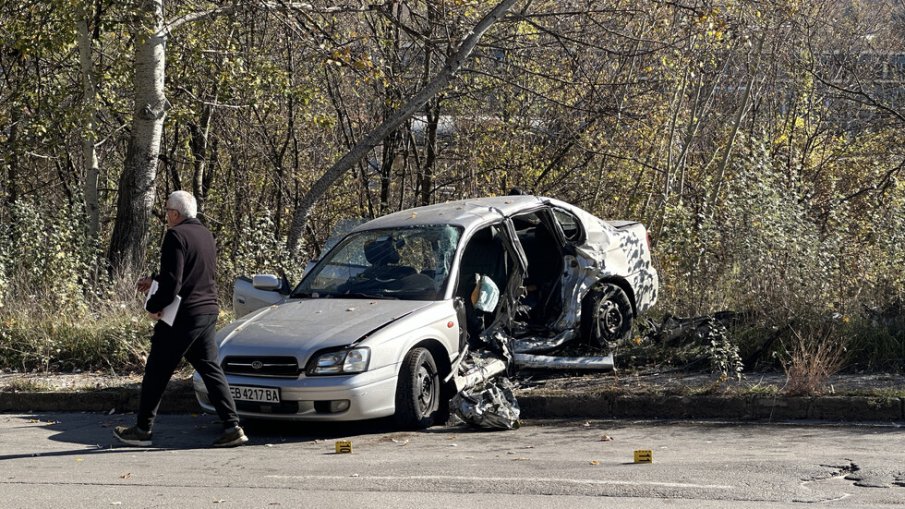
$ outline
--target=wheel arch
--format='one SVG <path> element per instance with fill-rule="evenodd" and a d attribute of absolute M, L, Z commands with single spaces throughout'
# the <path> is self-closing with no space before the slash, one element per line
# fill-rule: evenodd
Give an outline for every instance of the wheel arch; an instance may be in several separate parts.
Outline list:
<path fill-rule="evenodd" d="M 595 283 L 591 289 L 586 295 L 584 299 L 588 298 L 592 291 L 606 284 L 614 284 L 623 290 L 626 294 L 632 307 L 633 318 L 637 318 L 638 312 L 635 294 L 629 282 L 624 278 L 615 275 L 611 275 L 602 278 Z"/>
<path fill-rule="evenodd" d="M 411 369 L 402 367 L 397 377 L 394 401 L 394 417 L 397 423 L 407 429 L 423 429 L 439 422 L 446 422 L 449 415 L 449 401 L 455 393 L 455 385 L 453 381 L 446 383 L 442 382 L 451 369 L 451 365 L 448 352 L 441 342 L 434 338 L 424 338 L 412 344 L 404 351 L 403 360 L 400 365 L 412 365 L 407 360 L 410 355 L 417 350 L 422 349 L 428 353 L 436 370 L 437 383 L 432 398 L 436 398 L 431 407 L 430 414 L 425 414 L 423 408 L 415 408 L 420 404 L 416 401 L 412 407 L 412 390 L 416 390 L 412 385 L 411 373 L 402 370 Z M 408 373 L 409 377 L 403 380 L 402 373 Z M 404 392 L 400 392 L 400 383 L 404 384 Z"/>
<path fill-rule="evenodd" d="M 428 350 L 432 356 L 437 367 L 439 374 L 443 391 L 441 397 L 447 398 L 453 396 L 455 386 L 451 379 L 449 383 L 443 383 L 443 381 L 449 374 L 451 370 L 451 365 L 449 353 L 440 341 L 434 338 L 425 338 L 415 343 L 407 350 L 403 354 L 403 359 L 410 352 L 416 348 L 424 348 Z M 452 386 L 453 392 L 449 392 Z"/>

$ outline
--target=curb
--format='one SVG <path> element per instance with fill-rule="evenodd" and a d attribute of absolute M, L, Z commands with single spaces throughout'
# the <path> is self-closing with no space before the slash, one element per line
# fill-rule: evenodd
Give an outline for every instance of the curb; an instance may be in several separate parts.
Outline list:
<path fill-rule="evenodd" d="M 112 388 L 92 391 L 60 392 L 0 392 L 0 412 L 26 412 L 137 412 L 140 395 L 138 388 Z M 159 408 L 159 413 L 199 413 L 201 409 L 196 400 L 191 385 L 169 386 L 165 392 Z"/>
<path fill-rule="evenodd" d="M 661 395 L 602 394 L 598 395 L 516 395 L 523 417 L 533 419 L 568 418 L 633 419 L 714 419 L 736 421 L 769 421 L 814 420 L 852 422 L 905 422 L 905 398 L 888 398 L 856 396 L 781 397 L 769 396 L 724 396 L 702 395 L 693 396 Z"/>
<path fill-rule="evenodd" d="M 852 422 L 905 422 L 905 398 L 887 398 L 860 396 L 781 397 L 769 396 L 731 396 L 698 395 L 690 396 L 646 394 L 516 394 L 522 418 L 529 419 L 583 418 L 604 419 L 714 419 L 734 421 L 769 421 L 814 420 Z M 0 392 L 0 412 L 128 412 L 138 410 L 139 390 L 135 387 L 76 392 Z M 195 398 L 191 384 L 181 384 L 167 388 L 159 410 L 162 413 L 197 413 L 201 410 Z"/>

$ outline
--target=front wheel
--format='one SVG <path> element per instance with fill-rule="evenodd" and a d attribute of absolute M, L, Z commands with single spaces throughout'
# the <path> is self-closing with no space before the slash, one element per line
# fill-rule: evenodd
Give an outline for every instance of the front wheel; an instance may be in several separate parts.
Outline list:
<path fill-rule="evenodd" d="M 604 283 L 588 294 L 584 302 L 582 323 L 585 337 L 591 345 L 608 348 L 625 341 L 630 337 L 634 315 L 632 305 L 625 291 L 617 285 L 610 283 Z"/>
<path fill-rule="evenodd" d="M 423 429 L 429 427 L 433 424 L 435 414 L 439 407 L 441 390 L 439 374 L 434 360 L 430 352 L 426 348 L 418 347 L 408 352 L 402 364 L 397 385 L 395 419 L 399 426 L 406 429 Z"/>

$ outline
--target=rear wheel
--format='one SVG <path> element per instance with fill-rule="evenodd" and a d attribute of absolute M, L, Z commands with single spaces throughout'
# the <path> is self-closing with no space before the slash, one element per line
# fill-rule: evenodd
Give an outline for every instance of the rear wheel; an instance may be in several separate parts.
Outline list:
<path fill-rule="evenodd" d="M 436 364 L 430 352 L 426 348 L 418 347 L 409 351 L 403 362 L 397 383 L 395 421 L 401 427 L 408 429 L 423 429 L 433 425 L 435 414 L 439 407 L 441 390 L 440 379 Z"/>
<path fill-rule="evenodd" d="M 612 283 L 604 283 L 588 294 L 584 302 L 582 323 L 586 339 L 593 345 L 605 348 L 611 348 L 630 338 L 634 315 L 631 303 L 627 295 L 623 289 Z"/>

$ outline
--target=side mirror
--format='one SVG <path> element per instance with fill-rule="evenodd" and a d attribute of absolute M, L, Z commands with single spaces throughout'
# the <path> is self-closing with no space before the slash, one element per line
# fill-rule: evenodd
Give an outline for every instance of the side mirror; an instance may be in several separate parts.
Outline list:
<path fill-rule="evenodd" d="M 282 285 L 280 280 L 276 275 L 268 274 L 257 274 L 253 276 L 252 282 L 252 286 L 256 289 L 271 291 L 279 291 Z"/>

